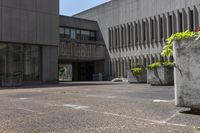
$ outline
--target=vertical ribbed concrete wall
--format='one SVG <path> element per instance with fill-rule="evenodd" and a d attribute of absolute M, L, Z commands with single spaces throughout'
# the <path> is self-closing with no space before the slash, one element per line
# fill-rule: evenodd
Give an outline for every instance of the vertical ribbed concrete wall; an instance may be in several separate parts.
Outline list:
<path fill-rule="evenodd" d="M 126 77 L 127 69 L 131 68 L 135 64 L 142 64 L 145 66 L 153 62 L 163 60 L 173 60 L 173 57 L 168 58 L 160 56 L 160 52 L 165 44 L 163 41 L 173 33 L 180 31 L 189 30 L 193 30 L 199 25 L 200 11 L 200 0 L 112 0 L 112 1 L 78 14 L 74 17 L 78 17 L 97 21 L 103 35 L 106 45 L 109 50 L 109 54 L 107 57 L 107 64 L 105 64 L 107 71 L 106 71 L 112 78 L 117 77 Z"/>

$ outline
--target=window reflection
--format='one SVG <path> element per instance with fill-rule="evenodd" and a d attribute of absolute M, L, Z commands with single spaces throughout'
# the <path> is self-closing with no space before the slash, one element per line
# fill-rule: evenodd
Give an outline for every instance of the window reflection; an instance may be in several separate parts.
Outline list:
<path fill-rule="evenodd" d="M 41 60 L 40 51 L 40 47 L 38 46 L 29 45 L 9 44 L 0 44 L 0 86 L 16 86 L 21 85 L 23 81 L 39 81 L 40 79 L 39 73 L 40 67 L 40 58 Z"/>
<path fill-rule="evenodd" d="M 84 30 L 72 28 L 64 27 L 60 27 L 60 36 L 61 38 L 74 39 L 82 40 L 91 41 L 96 41 L 96 31 Z"/>

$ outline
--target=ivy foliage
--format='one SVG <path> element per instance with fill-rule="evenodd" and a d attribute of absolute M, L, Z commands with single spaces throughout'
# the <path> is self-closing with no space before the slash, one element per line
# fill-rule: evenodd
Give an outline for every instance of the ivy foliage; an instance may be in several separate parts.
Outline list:
<path fill-rule="evenodd" d="M 148 69 L 153 70 L 154 69 L 158 69 L 156 68 L 162 67 L 171 68 L 175 66 L 176 65 L 172 62 L 158 62 L 148 65 Z"/>
<path fill-rule="evenodd" d="M 132 72 L 134 76 L 138 77 L 142 76 L 143 71 L 145 71 L 145 68 L 144 67 L 140 65 L 137 65 L 131 69 L 131 73 Z"/>
<path fill-rule="evenodd" d="M 161 51 L 161 55 L 170 57 L 173 53 L 173 47 L 174 41 L 178 41 L 180 40 L 192 38 L 196 38 L 196 40 L 200 39 L 200 31 L 195 32 L 191 31 L 188 31 L 188 30 L 184 32 L 179 32 L 172 35 L 168 38 L 166 40 L 166 44 L 163 48 L 162 53 Z"/>

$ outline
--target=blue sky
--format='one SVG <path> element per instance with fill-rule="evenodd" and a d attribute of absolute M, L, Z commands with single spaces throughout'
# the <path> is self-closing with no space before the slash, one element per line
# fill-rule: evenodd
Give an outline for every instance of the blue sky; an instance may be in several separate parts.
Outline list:
<path fill-rule="evenodd" d="M 75 14 L 88 9 L 96 6 L 109 1 L 111 0 L 60 0 L 60 14 L 63 15 L 71 16 Z"/>

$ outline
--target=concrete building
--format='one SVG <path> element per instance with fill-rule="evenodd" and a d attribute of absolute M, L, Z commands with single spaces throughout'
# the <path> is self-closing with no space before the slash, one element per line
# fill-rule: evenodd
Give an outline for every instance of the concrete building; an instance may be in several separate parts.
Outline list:
<path fill-rule="evenodd" d="M 169 60 L 173 60 L 173 56 L 169 58 L 160 56 L 160 52 L 165 44 L 164 40 L 172 34 L 178 32 L 188 30 L 193 30 L 200 25 L 199 19 L 200 17 L 200 0 L 113 0 L 111 1 L 91 9 L 85 11 L 78 14 L 74 15 L 74 17 L 92 20 L 97 22 L 101 31 L 107 48 L 109 52 L 108 56 L 106 56 L 105 63 L 104 74 L 110 75 L 110 79 L 117 77 L 127 77 L 127 70 L 131 68 L 135 64 L 141 64 L 145 66 L 156 61 Z"/>
<path fill-rule="evenodd" d="M 59 0 L 0 0 L 0 86 L 16 86 L 28 83 L 54 83 L 58 81 L 58 72 L 57 74 L 58 66 L 58 52 L 59 36 L 58 32 L 59 28 Z"/>
<path fill-rule="evenodd" d="M 72 17 L 60 16 L 60 34 L 59 55 L 59 63 L 60 71 L 62 71 L 58 74 L 60 75 L 60 80 L 69 81 L 83 81 L 102 80 L 106 77 L 102 77 L 104 72 L 104 62 L 106 54 L 106 50 L 102 35 L 99 29 L 97 22 L 83 19 L 74 18 Z"/>
<path fill-rule="evenodd" d="M 118 77 L 127 77 L 127 70 L 131 68 L 135 64 L 141 64 L 145 66 L 156 61 L 169 60 L 173 60 L 173 56 L 169 58 L 160 56 L 160 52 L 165 44 L 164 40 L 172 34 L 176 32 L 187 30 L 193 30 L 200 25 L 200 0 L 113 0 L 75 15 L 73 17 L 59 16 L 59 0 L 0 0 L 0 86 L 16 86 L 28 83 L 54 83 L 58 82 L 58 75 L 60 79 L 72 81 L 105 80 L 109 80 Z M 60 68 L 58 73 L 58 63 Z"/>

